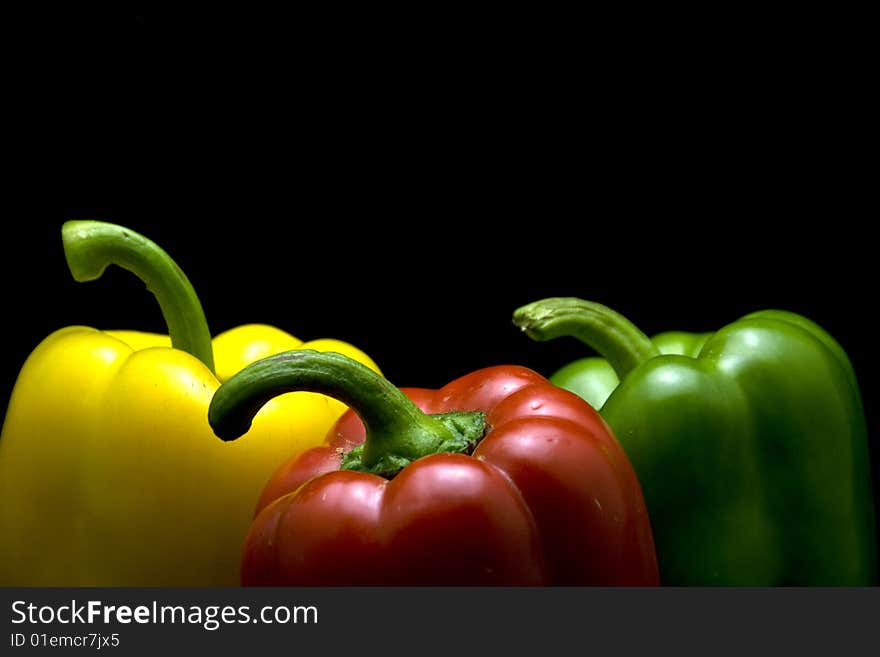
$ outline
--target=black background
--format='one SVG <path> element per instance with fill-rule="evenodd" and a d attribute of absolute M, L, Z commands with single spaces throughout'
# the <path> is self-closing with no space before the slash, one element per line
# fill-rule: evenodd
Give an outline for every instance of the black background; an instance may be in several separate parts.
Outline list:
<path fill-rule="evenodd" d="M 333 336 L 359 345 L 400 385 L 437 386 L 481 366 L 520 363 L 547 374 L 587 352 L 575 341 L 534 344 L 511 326 L 512 310 L 545 296 L 580 296 L 616 307 L 649 334 L 674 328 L 707 332 L 754 310 L 772 307 L 801 312 L 827 328 L 850 354 L 861 384 L 877 463 L 875 333 L 870 315 L 875 298 L 876 261 L 865 225 L 877 217 L 875 182 L 865 158 L 877 151 L 861 40 L 827 16 L 698 17 L 663 14 L 615 17 L 520 14 L 342 14 L 334 16 L 83 14 L 14 17 L 7 60 L 6 110 L 8 209 L 3 224 L 4 347 L 1 391 L 5 400 L 29 351 L 52 330 L 71 324 L 162 331 L 162 319 L 149 294 L 130 275 L 112 269 L 97 283 L 75 284 L 66 270 L 58 230 L 67 219 L 90 218 L 120 222 L 156 240 L 182 265 L 200 295 L 213 333 L 253 320 L 277 325 L 304 339 Z"/>

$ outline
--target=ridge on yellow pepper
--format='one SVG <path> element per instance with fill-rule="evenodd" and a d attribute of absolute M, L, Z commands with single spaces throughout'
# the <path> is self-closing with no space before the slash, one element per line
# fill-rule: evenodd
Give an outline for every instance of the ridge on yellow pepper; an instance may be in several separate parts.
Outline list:
<path fill-rule="evenodd" d="M 96 280 L 111 263 L 134 272 L 158 298 L 170 335 L 132 331 L 103 331 L 81 326 L 64 327 L 45 338 L 27 358 L 16 381 L 0 435 L 0 586 L 71 586 L 238 585 L 241 549 L 261 490 L 277 466 L 293 455 L 322 442 L 327 430 L 346 409 L 337 400 L 312 392 L 293 392 L 274 399 L 258 413 L 247 440 L 225 443 L 214 436 L 207 421 L 207 408 L 219 384 L 253 361 L 294 348 L 340 352 L 379 372 L 375 363 L 359 349 L 340 340 L 323 339 L 306 342 L 266 324 L 246 324 L 211 337 L 202 308 L 186 276 L 162 249 L 142 235 L 118 225 L 92 221 L 70 221 L 62 229 L 65 254 L 73 277 L 79 281 Z"/>

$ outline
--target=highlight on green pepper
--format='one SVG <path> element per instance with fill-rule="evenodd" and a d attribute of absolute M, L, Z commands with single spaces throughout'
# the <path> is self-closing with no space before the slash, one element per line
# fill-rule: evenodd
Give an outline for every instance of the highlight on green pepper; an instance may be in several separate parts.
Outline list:
<path fill-rule="evenodd" d="M 574 336 L 608 360 L 589 358 L 562 368 L 550 380 L 584 397 L 599 410 L 628 454 L 641 483 L 653 527 L 662 585 L 873 585 L 876 581 L 876 535 L 866 425 L 857 378 L 845 352 L 832 336 L 809 319 L 789 311 L 769 310 L 752 313 L 710 334 L 668 333 L 651 339 L 620 314 L 600 304 L 573 298 L 548 298 L 516 309 L 512 321 L 535 341 Z"/>
<path fill-rule="evenodd" d="M 293 349 L 341 352 L 377 372 L 376 364 L 356 347 L 337 340 L 301 341 L 280 329 L 260 324 L 241 325 L 211 339 L 204 312 L 188 279 L 166 252 L 144 236 L 122 226 L 94 221 L 71 221 L 62 226 L 63 247 L 70 270 L 77 281 L 95 280 L 113 263 L 140 277 L 157 299 L 169 329 L 169 336 L 131 331 L 103 331 L 76 325 L 53 332 L 33 350 L 19 373 L 5 417 L 0 442 L 0 586 L 58 586 L 238 585 L 241 548 L 262 488 L 278 464 L 293 455 L 322 442 L 327 430 L 347 408 L 337 400 L 307 391 L 277 397 L 259 413 L 251 429 L 254 439 L 226 444 L 214 437 L 207 419 L 208 406 L 220 383 L 254 360 Z"/>

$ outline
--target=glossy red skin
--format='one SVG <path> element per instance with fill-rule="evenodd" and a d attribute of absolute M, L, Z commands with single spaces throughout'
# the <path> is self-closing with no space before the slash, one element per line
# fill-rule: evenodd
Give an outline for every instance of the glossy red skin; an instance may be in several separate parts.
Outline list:
<path fill-rule="evenodd" d="M 242 576 L 243 585 L 312 586 L 321 585 L 659 585 L 659 576 L 650 525 L 639 482 L 623 451 L 598 413 L 579 397 L 553 385 L 538 374 L 523 367 L 501 366 L 475 371 L 437 390 L 401 389 L 426 413 L 484 410 L 489 430 L 472 455 L 436 454 L 416 460 L 390 481 L 370 474 L 339 470 L 342 454 L 364 441 L 364 428 L 358 417 L 349 410 L 328 433 L 326 445 L 312 449 L 280 466 L 264 491 L 244 549 Z"/>

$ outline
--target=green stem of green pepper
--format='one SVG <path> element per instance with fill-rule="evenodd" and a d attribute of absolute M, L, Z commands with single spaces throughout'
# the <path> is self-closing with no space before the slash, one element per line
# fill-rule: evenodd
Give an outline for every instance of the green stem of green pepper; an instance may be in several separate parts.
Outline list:
<path fill-rule="evenodd" d="M 250 429 L 253 418 L 262 406 L 273 397 L 287 392 L 308 391 L 328 395 L 348 405 L 359 415 L 366 429 L 366 438 L 362 448 L 353 450 L 344 459 L 342 468 L 370 472 L 390 477 L 416 458 L 439 452 L 467 452 L 475 446 L 485 431 L 485 415 L 480 412 L 467 412 L 426 415 L 402 392 L 383 377 L 356 361 L 337 353 L 308 350 L 292 350 L 254 362 L 226 381 L 215 393 L 209 408 L 208 419 L 215 434 L 224 441 L 231 441 L 243 435 Z"/>
<path fill-rule="evenodd" d="M 575 298 L 549 298 L 531 303 L 516 310 L 512 321 L 531 338 L 538 341 L 544 341 L 564 336 L 574 336 L 591 347 L 608 360 L 621 381 L 635 367 L 646 360 L 659 355 L 658 349 L 647 336 L 625 317 L 603 305 Z"/>
<path fill-rule="evenodd" d="M 65 222 L 62 228 L 62 240 L 67 264 L 74 279 L 79 282 L 91 281 L 100 278 L 108 265 L 114 264 L 131 272 L 143 281 L 157 300 L 166 323 L 173 347 L 188 352 L 197 358 L 213 372 L 214 364 L 211 336 L 200 301 L 185 274 L 166 252 L 149 239 L 125 227 L 106 222 L 77 220 Z"/>

